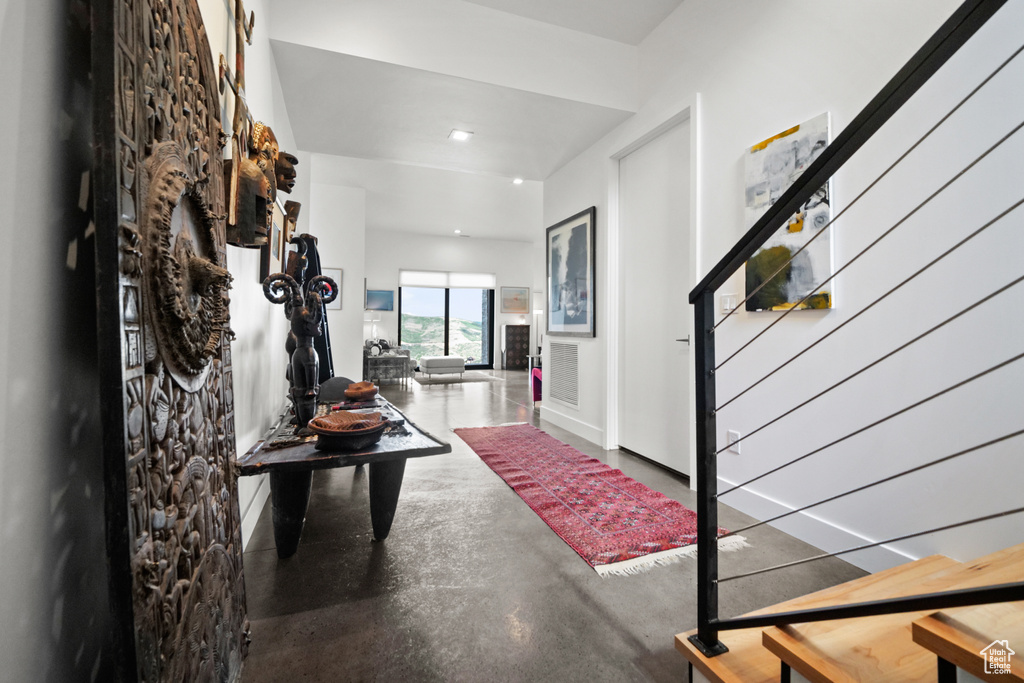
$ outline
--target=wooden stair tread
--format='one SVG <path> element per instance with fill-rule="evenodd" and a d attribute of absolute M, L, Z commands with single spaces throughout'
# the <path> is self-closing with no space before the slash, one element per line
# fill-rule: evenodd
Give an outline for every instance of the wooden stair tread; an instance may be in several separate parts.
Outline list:
<path fill-rule="evenodd" d="M 768 628 L 763 631 L 763 645 L 808 679 L 815 681 L 934 681 L 936 676 L 936 657 L 914 643 L 911 623 L 931 612 L 915 612 L 788 625 L 783 628 Z M 898 593 L 868 597 L 859 594 L 854 601 L 845 596 L 838 604 L 870 599 L 918 594 L 1003 583 L 1019 579 L 1024 572 L 1024 543 L 969 562 L 946 568 L 911 584 L 903 583 Z"/>
<path fill-rule="evenodd" d="M 752 612 L 752 615 L 768 614 L 801 609 L 808 609 L 903 596 L 919 592 L 918 587 L 929 578 L 963 566 L 959 562 L 943 555 L 933 555 L 872 574 Z"/>
<path fill-rule="evenodd" d="M 965 563 L 960 566 L 947 571 L 922 583 L 918 592 L 924 593 L 944 590 L 981 587 L 1019 581 L 1024 577 L 1024 543 L 1022 543 Z"/>
<path fill-rule="evenodd" d="M 1004 640 L 1021 651 L 1011 657 L 1011 675 L 999 675 L 998 679 L 1009 683 L 1013 681 L 1024 682 L 1024 622 L 1024 602 L 1012 602 L 948 609 L 925 616 L 914 621 L 912 625 L 912 632 L 914 642 L 979 678 L 984 678 L 984 661 L 981 651 L 997 640 Z"/>
<path fill-rule="evenodd" d="M 937 662 L 933 654 L 915 645 L 912 636 L 911 623 L 913 619 L 927 615 L 927 611 L 801 624 L 765 628 L 762 635 L 763 646 L 810 680 L 823 683 L 889 681 L 933 683 L 937 678 Z"/>
<path fill-rule="evenodd" d="M 780 660 L 761 646 L 761 628 L 724 631 L 719 634 L 719 639 L 729 648 L 729 652 L 707 659 L 688 639 L 696 630 L 674 636 L 676 649 L 698 670 L 711 681 L 718 683 L 775 683 L 779 682 Z"/>
<path fill-rule="evenodd" d="M 956 561 L 942 555 L 934 555 L 796 598 L 748 613 L 753 615 L 771 613 L 894 596 L 917 585 L 924 579 L 934 574 L 959 565 Z M 708 659 L 687 640 L 696 630 L 676 635 L 675 640 L 676 648 L 711 681 L 754 683 L 779 680 L 780 663 L 778 658 L 762 646 L 762 628 L 721 631 L 718 638 L 730 649 L 728 653 Z"/>

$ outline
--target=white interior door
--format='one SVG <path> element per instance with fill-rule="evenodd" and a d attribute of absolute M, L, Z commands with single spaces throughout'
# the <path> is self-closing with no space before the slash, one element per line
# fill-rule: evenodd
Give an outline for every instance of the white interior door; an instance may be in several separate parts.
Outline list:
<path fill-rule="evenodd" d="M 689 384 L 691 344 L 677 340 L 689 338 L 693 315 L 687 300 L 690 286 L 690 166 L 689 121 L 684 121 L 619 160 L 621 323 L 619 421 L 620 446 L 689 476 Z"/>

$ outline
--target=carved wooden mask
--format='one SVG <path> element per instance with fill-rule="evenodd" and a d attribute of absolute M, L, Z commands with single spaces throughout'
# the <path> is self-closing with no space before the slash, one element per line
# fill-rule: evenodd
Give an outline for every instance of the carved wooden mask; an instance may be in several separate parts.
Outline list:
<path fill-rule="evenodd" d="M 108 496 L 108 531 L 114 600 L 128 626 L 122 637 L 125 675 L 144 681 L 229 681 L 238 677 L 247 644 L 239 510 L 231 460 L 235 452 L 228 301 L 229 275 L 225 267 L 224 180 L 216 74 L 196 0 L 96 0 L 93 71 L 96 82 L 96 180 L 97 260 Z"/>

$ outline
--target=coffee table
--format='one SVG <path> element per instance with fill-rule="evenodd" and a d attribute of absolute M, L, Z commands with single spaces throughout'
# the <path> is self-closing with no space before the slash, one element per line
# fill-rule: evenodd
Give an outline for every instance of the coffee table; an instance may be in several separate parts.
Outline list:
<path fill-rule="evenodd" d="M 378 399 L 382 415 L 394 422 L 404 421 L 398 430 L 386 432 L 378 443 L 357 451 L 323 451 L 315 449 L 315 441 L 274 448 L 269 447 L 270 439 L 292 416 L 290 407 L 286 409 L 275 426 L 243 455 L 235 460 L 234 465 L 239 477 L 270 473 L 275 543 L 279 558 L 291 557 L 297 550 L 308 506 L 313 470 L 362 465 L 368 465 L 370 510 L 374 539 L 380 541 L 388 537 L 394 518 L 407 458 L 451 453 L 451 445 L 420 429 L 386 400 Z"/>

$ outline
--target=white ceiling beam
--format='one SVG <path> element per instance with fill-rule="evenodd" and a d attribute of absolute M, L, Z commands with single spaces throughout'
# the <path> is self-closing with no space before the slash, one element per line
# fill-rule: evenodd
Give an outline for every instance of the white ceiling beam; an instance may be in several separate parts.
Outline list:
<path fill-rule="evenodd" d="M 640 55 L 636 47 L 459 0 L 291 0 L 271 3 L 268 32 L 272 39 L 507 87 L 625 111 L 638 110 L 637 66 Z"/>

